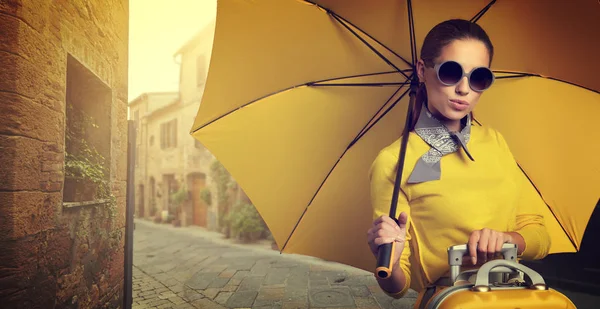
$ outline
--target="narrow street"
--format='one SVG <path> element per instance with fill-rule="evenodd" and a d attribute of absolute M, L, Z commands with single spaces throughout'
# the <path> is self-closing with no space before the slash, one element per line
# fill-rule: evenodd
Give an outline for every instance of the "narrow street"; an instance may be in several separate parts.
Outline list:
<path fill-rule="evenodd" d="M 385 308 L 410 309 L 416 300 L 416 293 L 412 292 L 402 299 L 394 299 L 381 292 L 372 274 L 350 267 L 303 256 L 283 254 L 271 249 L 268 243 L 250 244 L 237 244 L 230 240 L 223 239 L 221 234 L 195 227 L 175 228 L 170 225 L 158 224 L 143 220 L 136 220 L 134 239 L 133 295 L 133 309 L 152 308 L 206 308 L 210 309 L 231 308 L 280 308 L 284 309 L 317 308 L 353 308 L 372 309 Z M 600 297 L 576 292 L 561 291 L 573 300 L 578 309 L 597 308 Z"/>
<path fill-rule="evenodd" d="M 133 308 L 281 308 L 285 309 L 306 308 L 361 308 L 365 309 L 390 308 L 407 309 L 413 306 L 417 293 L 411 293 L 407 298 L 395 300 L 382 293 L 371 273 L 335 263 L 324 262 L 310 257 L 282 254 L 272 249 L 266 244 L 240 245 L 224 239 L 220 234 L 193 227 L 175 228 L 169 225 L 160 225 L 137 219 L 134 235 Z"/>

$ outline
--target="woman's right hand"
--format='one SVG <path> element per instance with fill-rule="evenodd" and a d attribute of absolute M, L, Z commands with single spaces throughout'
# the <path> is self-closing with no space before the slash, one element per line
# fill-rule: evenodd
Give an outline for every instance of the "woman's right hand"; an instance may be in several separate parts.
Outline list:
<path fill-rule="evenodd" d="M 398 220 L 398 224 L 391 218 L 389 216 L 383 215 L 373 221 L 372 227 L 367 231 L 368 237 L 368 243 L 373 254 L 376 258 L 378 256 L 379 246 L 386 243 L 397 242 L 394 253 L 395 259 L 394 264 L 400 256 L 404 248 L 406 237 L 406 226 L 408 219 L 406 212 L 401 212 Z"/>

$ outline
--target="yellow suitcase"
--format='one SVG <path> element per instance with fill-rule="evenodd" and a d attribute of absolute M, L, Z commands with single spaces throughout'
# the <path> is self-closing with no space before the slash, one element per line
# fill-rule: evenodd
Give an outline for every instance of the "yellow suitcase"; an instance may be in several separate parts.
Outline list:
<path fill-rule="evenodd" d="M 451 246 L 448 250 L 448 258 L 450 266 L 450 284 L 445 286 L 432 286 L 420 293 L 414 308 L 419 309 L 465 309 L 478 308 L 493 309 L 498 308 L 507 309 L 511 308 L 528 309 L 532 308 L 547 309 L 560 308 L 567 309 L 576 308 L 572 301 L 561 293 L 548 287 L 540 274 L 529 268 L 517 262 L 517 250 L 515 244 L 505 244 L 502 253 L 504 259 L 492 260 L 482 265 L 479 269 L 466 271 L 459 273 L 462 262 L 462 257 L 468 252 L 466 245 Z"/>

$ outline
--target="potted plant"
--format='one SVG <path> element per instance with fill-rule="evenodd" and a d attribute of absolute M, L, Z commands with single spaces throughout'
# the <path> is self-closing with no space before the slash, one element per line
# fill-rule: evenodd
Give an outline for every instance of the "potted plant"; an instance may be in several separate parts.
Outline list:
<path fill-rule="evenodd" d="M 171 195 L 171 206 L 172 206 L 170 210 L 174 217 L 172 221 L 173 226 L 177 227 L 181 226 L 181 210 L 184 203 L 189 200 L 189 195 L 188 191 L 184 185 L 179 190 Z"/>
<path fill-rule="evenodd" d="M 230 226 L 231 232 L 233 237 L 240 241 L 248 243 L 249 242 L 254 242 L 260 239 L 266 229 L 266 225 L 260 216 L 254 205 L 244 202 L 238 202 L 232 209 L 232 211 L 227 215 L 226 219 Z"/>

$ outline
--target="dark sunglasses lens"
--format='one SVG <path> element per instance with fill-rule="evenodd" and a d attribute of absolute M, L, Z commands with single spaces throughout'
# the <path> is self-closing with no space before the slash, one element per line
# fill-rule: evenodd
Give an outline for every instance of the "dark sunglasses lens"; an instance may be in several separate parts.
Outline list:
<path fill-rule="evenodd" d="M 490 87 L 493 81 L 493 73 L 487 68 L 479 68 L 472 72 L 470 79 L 470 84 L 474 91 L 481 91 L 485 90 Z"/>
<path fill-rule="evenodd" d="M 439 71 L 439 78 L 442 83 L 449 85 L 453 85 L 459 82 L 463 74 L 462 67 L 456 62 L 447 62 L 440 66 Z"/>

